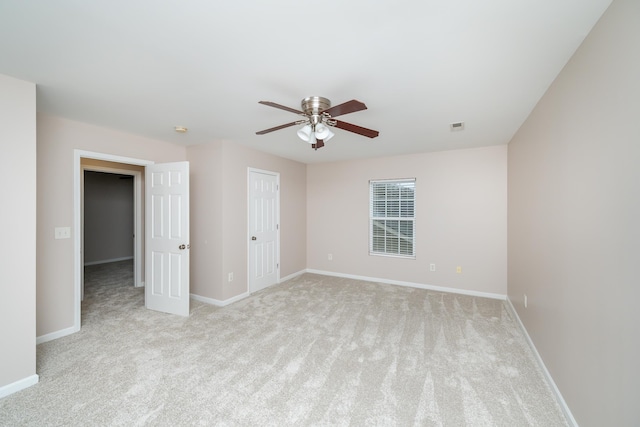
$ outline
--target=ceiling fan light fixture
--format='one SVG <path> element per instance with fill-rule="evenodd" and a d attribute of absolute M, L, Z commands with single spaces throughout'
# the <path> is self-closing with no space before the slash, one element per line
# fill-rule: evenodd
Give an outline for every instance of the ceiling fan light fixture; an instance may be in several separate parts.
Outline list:
<path fill-rule="evenodd" d="M 324 138 L 323 137 L 323 141 L 328 141 L 335 135 L 332 131 L 327 128 L 328 135 Z"/>
<path fill-rule="evenodd" d="M 334 136 L 334 133 L 325 125 L 321 123 L 316 126 L 315 130 L 315 134 L 316 138 L 324 141 L 328 141 L 330 139 Z"/>
<path fill-rule="evenodd" d="M 305 126 L 297 131 L 297 134 L 299 138 L 306 142 L 310 142 L 311 143 L 313 142 L 314 138 L 312 138 L 313 133 L 310 125 L 305 125 Z"/>

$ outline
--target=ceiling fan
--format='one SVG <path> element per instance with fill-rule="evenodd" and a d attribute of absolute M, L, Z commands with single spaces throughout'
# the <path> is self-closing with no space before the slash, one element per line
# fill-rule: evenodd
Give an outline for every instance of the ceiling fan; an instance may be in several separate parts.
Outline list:
<path fill-rule="evenodd" d="M 324 142 L 332 138 L 335 134 L 327 127 L 334 127 L 362 135 L 370 138 L 374 138 L 378 136 L 380 132 L 334 119 L 335 117 L 367 109 L 365 104 L 357 100 L 353 100 L 331 107 L 331 103 L 329 99 L 321 97 L 313 96 L 305 98 L 301 101 L 301 105 L 302 111 L 291 108 L 269 101 L 259 101 L 259 103 L 265 105 L 277 108 L 304 116 L 301 119 L 282 125 L 256 132 L 257 135 L 261 135 L 296 125 L 305 125 L 297 133 L 302 140 L 310 143 L 315 150 L 324 146 Z"/>

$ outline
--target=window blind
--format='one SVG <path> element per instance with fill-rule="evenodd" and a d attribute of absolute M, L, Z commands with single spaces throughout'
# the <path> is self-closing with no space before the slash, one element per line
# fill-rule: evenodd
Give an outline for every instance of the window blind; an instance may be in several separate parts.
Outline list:
<path fill-rule="evenodd" d="M 415 257 L 415 178 L 411 179 L 389 180 L 370 180 L 370 235 L 369 250 L 370 254 L 410 257 Z"/>

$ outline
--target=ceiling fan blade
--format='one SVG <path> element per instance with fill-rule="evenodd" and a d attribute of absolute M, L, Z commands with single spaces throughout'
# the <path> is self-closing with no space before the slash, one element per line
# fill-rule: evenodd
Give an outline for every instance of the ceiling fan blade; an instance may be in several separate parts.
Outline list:
<path fill-rule="evenodd" d="M 288 107 L 272 102 L 268 101 L 267 101 L 259 101 L 259 103 L 265 105 L 280 109 L 291 112 L 296 114 L 300 114 L 304 115 L 305 114 L 301 111 Z"/>
<path fill-rule="evenodd" d="M 363 103 L 354 99 L 338 105 L 329 108 L 322 112 L 328 114 L 332 117 L 336 117 L 342 115 L 367 109 L 366 105 Z"/>
<path fill-rule="evenodd" d="M 370 138 L 374 138 L 380 135 L 378 131 L 362 127 L 348 123 L 336 120 L 335 127 L 348 131 L 362 135 Z"/>
<path fill-rule="evenodd" d="M 315 144 L 312 144 L 312 148 L 316 150 L 319 148 L 321 148 L 325 145 L 324 144 L 323 140 L 317 139 Z"/>
<path fill-rule="evenodd" d="M 255 133 L 258 135 L 262 135 L 278 130 L 293 126 L 299 123 L 295 121 L 290 123 L 289 123 L 278 126 L 260 131 Z"/>

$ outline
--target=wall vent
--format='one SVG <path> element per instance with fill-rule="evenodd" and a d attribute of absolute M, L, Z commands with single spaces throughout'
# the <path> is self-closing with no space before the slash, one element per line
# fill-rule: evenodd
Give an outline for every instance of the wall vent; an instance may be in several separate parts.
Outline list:
<path fill-rule="evenodd" d="M 456 122 L 450 124 L 450 130 L 453 131 L 459 131 L 464 130 L 464 122 Z"/>

